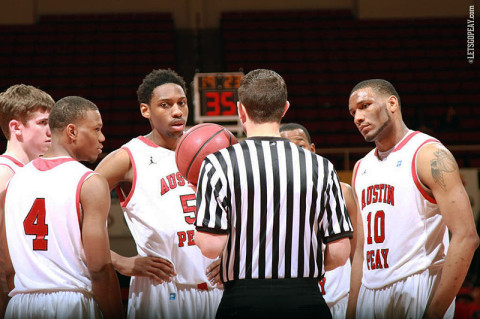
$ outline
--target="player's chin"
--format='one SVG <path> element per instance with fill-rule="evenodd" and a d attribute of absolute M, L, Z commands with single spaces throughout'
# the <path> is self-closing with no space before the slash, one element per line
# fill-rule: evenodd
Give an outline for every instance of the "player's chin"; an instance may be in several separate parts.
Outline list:
<path fill-rule="evenodd" d="M 99 156 L 102 152 L 103 151 L 99 148 L 94 152 L 93 152 L 87 156 L 85 156 L 85 161 L 92 164 L 96 162 Z"/>
<path fill-rule="evenodd" d="M 45 143 L 39 146 L 39 150 L 41 154 L 44 154 L 49 148 L 51 144 L 50 142 L 47 143 L 46 141 Z"/>
<path fill-rule="evenodd" d="M 98 154 L 94 156 L 92 156 L 86 160 L 88 163 L 93 164 L 97 161 L 98 157 Z"/>
<path fill-rule="evenodd" d="M 365 135 L 363 136 L 366 142 L 371 142 L 375 139 L 371 136 Z"/>
<path fill-rule="evenodd" d="M 362 134 L 366 142 L 373 142 L 375 139 L 377 135 L 377 133 L 373 131 L 369 131 L 363 134 L 362 132 Z"/>
<path fill-rule="evenodd" d="M 182 128 L 182 130 L 178 130 L 174 129 L 176 130 L 171 130 L 170 133 L 170 137 L 175 138 L 180 138 L 183 134 L 184 132 Z"/>

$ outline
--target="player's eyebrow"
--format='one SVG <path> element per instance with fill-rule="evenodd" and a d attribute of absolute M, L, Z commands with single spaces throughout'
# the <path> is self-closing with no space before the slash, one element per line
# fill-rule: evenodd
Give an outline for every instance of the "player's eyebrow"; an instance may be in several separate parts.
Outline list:
<path fill-rule="evenodd" d="M 372 102 L 372 99 L 368 97 L 364 97 L 362 98 L 355 103 L 355 105 L 358 105 L 363 104 L 367 102 Z"/>
<path fill-rule="evenodd" d="M 182 96 L 178 97 L 163 97 L 165 98 L 161 97 L 157 100 L 159 101 L 164 101 L 168 102 L 175 101 L 183 99 L 186 99 L 186 96 Z"/>

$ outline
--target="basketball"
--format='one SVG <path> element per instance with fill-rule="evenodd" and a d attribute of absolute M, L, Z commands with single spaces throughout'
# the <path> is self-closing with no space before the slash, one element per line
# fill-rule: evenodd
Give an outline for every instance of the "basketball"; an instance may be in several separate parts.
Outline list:
<path fill-rule="evenodd" d="M 195 126 L 186 131 L 179 141 L 175 153 L 175 160 L 180 173 L 186 178 L 189 183 L 196 185 L 198 180 L 198 177 L 202 163 L 206 156 L 229 146 L 237 143 L 236 137 L 228 130 L 220 125 L 212 123 L 203 123 Z"/>

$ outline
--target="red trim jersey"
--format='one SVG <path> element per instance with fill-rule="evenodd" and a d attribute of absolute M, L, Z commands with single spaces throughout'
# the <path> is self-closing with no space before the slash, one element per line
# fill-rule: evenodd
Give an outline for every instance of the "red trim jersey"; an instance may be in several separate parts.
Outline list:
<path fill-rule="evenodd" d="M 173 280 L 178 284 L 191 285 L 195 287 L 200 284 L 211 287 L 205 273 L 206 268 L 214 261 L 203 256 L 200 250 L 195 244 L 194 238 L 196 214 L 196 200 L 194 191 L 179 172 L 175 162 L 175 152 L 158 146 L 141 136 L 131 140 L 122 147 L 128 152 L 134 171 L 132 188 L 129 194 L 123 194 L 121 190 L 117 189 L 126 221 L 136 243 L 138 254 L 142 256 L 155 256 L 165 258 L 174 264 L 177 275 Z"/>
<path fill-rule="evenodd" d="M 0 155 L 0 167 L 5 167 L 11 171 L 14 175 L 20 168 L 24 167 L 24 164 L 13 157 L 9 155 L 3 154 L 4 155 Z M 0 270 L 0 291 L 4 292 L 8 292 L 9 290 L 7 285 L 4 270 L 3 272 L 3 268 L 1 272 Z M 6 260 L 5 262 L 5 257 L 3 253 L 4 252 L 0 250 L 0 267 L 4 267 Z"/>
<path fill-rule="evenodd" d="M 329 307 L 332 307 L 340 300 L 348 295 L 350 290 L 350 283 L 351 263 L 348 259 L 345 265 L 341 266 L 329 271 L 326 271 L 324 277 L 319 281 L 320 289 L 325 301 Z"/>
<path fill-rule="evenodd" d="M 48 158 L 37 158 L 16 173 L 10 181 L 6 192 L 5 205 L 5 218 L 7 241 L 10 254 L 15 273 L 14 281 L 15 287 L 10 294 L 10 296 L 20 293 L 36 292 L 58 290 L 92 292 L 92 287 L 82 243 L 80 222 L 81 214 L 79 198 L 81 188 L 85 179 L 95 173 L 70 157 Z"/>
<path fill-rule="evenodd" d="M 416 162 L 416 157 L 418 150 L 428 143 L 439 143 L 439 141 L 425 134 L 418 132 L 409 131 L 407 135 L 400 141 L 386 158 L 380 161 L 376 148 L 368 153 L 360 162 L 354 178 L 355 190 L 362 218 L 364 231 L 364 258 L 362 283 L 366 288 L 374 289 L 383 287 L 431 267 L 442 266 L 444 262 L 448 243 L 448 231 L 435 200 L 424 191 L 417 175 Z"/>
<path fill-rule="evenodd" d="M 24 164 L 18 160 L 13 157 L 9 155 L 3 154 L 4 155 L 0 155 L 0 166 L 5 166 L 9 168 L 14 173 L 15 173 L 19 170 L 17 169 L 24 167 Z"/>

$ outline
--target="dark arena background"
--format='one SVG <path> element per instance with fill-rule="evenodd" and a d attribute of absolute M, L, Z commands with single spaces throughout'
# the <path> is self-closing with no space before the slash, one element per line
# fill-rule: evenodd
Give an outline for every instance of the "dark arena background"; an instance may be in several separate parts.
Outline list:
<path fill-rule="evenodd" d="M 479 1 L 471 0 L 384 1 L 380 0 L 261 0 L 230 1 L 226 0 L 189 0 L 167 1 L 145 0 L 85 0 L 72 2 L 57 0 L 0 0 L 0 92 L 17 83 L 30 84 L 46 91 L 56 100 L 68 95 L 79 95 L 95 102 L 102 114 L 106 139 L 103 156 L 132 138 L 150 131 L 149 122 L 140 116 L 136 91 L 144 76 L 155 68 L 173 68 L 191 84 L 196 73 L 246 72 L 258 68 L 273 69 L 283 76 L 287 84 L 291 106 L 284 121 L 301 123 L 309 130 L 319 153 L 331 160 L 343 181 L 350 183 L 352 166 L 374 146 L 366 142 L 358 132 L 348 111 L 348 97 L 353 86 L 359 81 L 370 78 L 382 78 L 391 81 L 400 94 L 404 119 L 409 128 L 421 130 L 441 140 L 456 157 L 479 226 L 480 196 L 479 177 L 480 161 L 480 57 L 474 57 L 475 45 L 480 55 L 479 23 L 471 22 L 480 7 Z M 110 231 L 112 248 L 120 253 L 135 255 L 136 251 L 120 210 L 113 197 Z M 466 281 L 457 299 L 457 303 L 468 299 L 473 286 L 480 282 L 480 258 L 478 249 Z M 188 91 L 190 110 L 188 125 L 195 126 L 194 85 Z M 128 290 L 128 278 L 121 278 L 123 287 Z M 6 141 L 2 134 L 0 148 L 5 149 Z M 474 24 L 474 33 L 469 32 Z"/>

